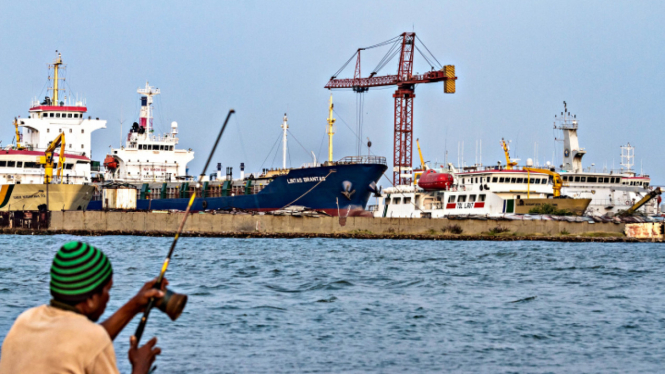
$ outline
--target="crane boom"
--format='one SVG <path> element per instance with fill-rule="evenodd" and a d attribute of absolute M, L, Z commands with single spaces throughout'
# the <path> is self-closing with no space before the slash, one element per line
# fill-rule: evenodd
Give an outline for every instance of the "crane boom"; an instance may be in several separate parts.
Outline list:
<path fill-rule="evenodd" d="M 17 119 L 18 118 L 14 118 L 14 124 L 16 136 L 16 149 L 19 150 L 24 150 L 25 148 L 26 147 L 22 147 L 20 143 L 21 135 L 19 131 L 19 125 Z"/>
<path fill-rule="evenodd" d="M 541 173 L 549 175 L 553 177 L 553 193 L 554 197 L 561 197 L 561 189 L 564 184 L 561 175 L 558 173 L 550 170 L 537 168 L 525 167 L 522 169 L 530 172 L 534 172 Z"/>
<path fill-rule="evenodd" d="M 339 79 L 334 75 L 324 87 L 328 89 L 352 89 L 356 92 L 361 93 L 372 87 L 391 86 L 398 86 L 393 96 L 395 100 L 394 109 L 394 133 L 393 184 L 409 185 L 412 180 L 412 163 L 413 153 L 412 144 L 413 122 L 413 103 L 415 96 L 415 84 L 444 82 L 444 93 L 455 93 L 455 65 L 442 66 L 440 70 L 433 69 L 423 74 L 413 74 L 414 53 L 417 51 L 424 55 L 415 44 L 417 38 L 415 32 L 405 32 L 399 36 L 382 43 L 366 48 L 359 48 L 347 63 L 347 64 L 357 55 L 356 65 L 353 78 Z M 378 46 L 386 45 L 391 43 L 395 43 L 384 59 L 380 62 L 375 71 L 365 78 L 360 77 L 360 51 Z M 397 74 L 393 75 L 376 76 L 378 70 L 388 62 L 396 53 L 400 54 Z M 397 43 L 402 43 L 397 50 Z M 338 72 L 344 69 L 345 65 Z"/>
<path fill-rule="evenodd" d="M 506 160 L 506 169 L 511 171 L 513 167 L 517 165 L 517 162 L 513 161 L 511 161 L 509 154 L 509 149 L 507 144 L 503 138 L 502 138 L 501 142 L 502 148 L 503 148 Z"/>
<path fill-rule="evenodd" d="M 426 166 L 422 155 L 421 148 L 419 143 L 419 139 L 416 140 L 419 156 L 422 168 L 425 170 L 427 170 L 427 166 Z"/>
<path fill-rule="evenodd" d="M 660 187 L 657 187 L 657 188 L 650 192 L 646 195 L 639 201 L 632 206 L 632 207 L 625 211 L 622 215 L 631 215 L 633 214 L 640 208 L 652 199 L 659 195 L 661 195 L 662 192 Z"/>
<path fill-rule="evenodd" d="M 65 156 L 65 136 L 64 132 L 58 135 L 50 144 L 46 150 L 44 156 L 40 156 L 39 161 L 41 165 L 44 165 L 45 172 L 44 183 L 49 185 L 52 181 L 53 177 L 53 170 L 54 166 L 53 159 L 55 149 L 60 148 L 59 159 L 57 167 L 57 176 L 60 180 L 61 184 L 63 180 L 62 175 L 62 171 L 64 166 Z"/>

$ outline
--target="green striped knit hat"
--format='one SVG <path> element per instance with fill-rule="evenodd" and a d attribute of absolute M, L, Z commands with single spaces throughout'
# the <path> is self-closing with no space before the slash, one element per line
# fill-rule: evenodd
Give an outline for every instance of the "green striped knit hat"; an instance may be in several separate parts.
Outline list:
<path fill-rule="evenodd" d="M 50 286 L 51 294 L 56 300 L 70 302 L 83 301 L 101 290 L 111 279 L 113 273 L 111 263 L 105 254 L 100 250 L 85 243 L 75 241 L 71 241 L 62 246 L 58 251 L 53 261 L 50 273 L 51 277 Z"/>

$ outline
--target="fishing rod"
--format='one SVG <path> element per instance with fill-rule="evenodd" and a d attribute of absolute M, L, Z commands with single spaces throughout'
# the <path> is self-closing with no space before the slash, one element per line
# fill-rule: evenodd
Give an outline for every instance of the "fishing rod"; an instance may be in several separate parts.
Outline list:
<path fill-rule="evenodd" d="M 157 306 L 174 320 L 178 317 L 184 308 L 187 297 L 186 295 L 179 295 L 167 290 L 163 299 L 158 306 L 154 297 L 149 300 L 139 324 L 134 335 L 136 338 L 137 346 L 140 341 L 148 320 L 149 315 L 153 307 Z M 185 214 L 176 233 L 167 255 L 162 266 L 160 273 L 153 287 L 156 289 L 161 289 L 162 283 L 176 245 L 188 217 L 196 196 L 196 188 L 192 193 L 186 209 Z M 222 127 L 210 153 L 202 172 L 199 177 L 199 183 L 201 183 L 224 131 L 232 114 L 235 113 L 234 109 L 230 109 Z"/>

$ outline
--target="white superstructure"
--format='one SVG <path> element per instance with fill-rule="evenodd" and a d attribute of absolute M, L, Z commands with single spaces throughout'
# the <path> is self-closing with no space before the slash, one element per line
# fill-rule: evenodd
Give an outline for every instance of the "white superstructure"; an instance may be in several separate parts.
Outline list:
<path fill-rule="evenodd" d="M 413 186 L 397 186 L 383 189 L 382 196 L 376 198 L 376 205 L 370 205 L 369 210 L 373 211 L 374 217 L 429 218 L 439 218 L 448 216 L 471 215 L 493 215 L 510 214 L 515 212 L 515 204 L 530 199 L 544 199 L 553 196 L 553 187 L 551 178 L 545 174 L 520 170 L 511 170 L 495 168 L 458 172 L 450 165 L 445 169 L 440 169 L 435 172 L 451 175 L 452 183 L 445 188 L 435 191 L 427 191 L 418 186 L 416 181 Z"/>
<path fill-rule="evenodd" d="M 155 136 L 153 128 L 153 96 L 160 94 L 160 89 L 152 88 L 147 81 L 145 87 L 137 90 L 140 95 L 141 105 L 139 121 L 134 123 L 127 136 L 126 144 L 118 149 L 112 147 L 110 153 L 104 161 L 105 170 L 104 177 L 105 181 L 128 182 L 132 183 L 145 182 L 166 182 L 187 179 L 187 164 L 195 158 L 192 150 L 177 149 L 178 139 L 178 126 L 176 122 L 171 122 L 171 132 Z"/>
<path fill-rule="evenodd" d="M 582 157 L 587 152 L 579 146 L 578 133 L 579 123 L 575 115 L 571 115 L 564 101 L 564 111 L 555 116 L 554 128 L 562 131 L 564 139 L 555 139 L 563 142 L 563 161 L 560 172 L 564 182 L 562 193 L 570 197 L 592 199 L 586 214 L 598 216 L 608 214 L 615 214 L 632 206 L 652 190 L 651 181 L 649 175 L 639 175 L 631 168 L 634 164 L 634 147 L 629 145 L 621 147 L 622 167 L 618 170 L 613 170 L 597 172 L 591 168 L 584 168 L 582 164 Z M 654 199 L 638 210 L 647 215 L 658 215 L 658 201 Z"/>
<path fill-rule="evenodd" d="M 42 102 L 35 100 L 31 101 L 28 118 L 17 117 L 16 122 L 20 129 L 17 133 L 16 145 L 9 145 L 0 150 L 0 184 L 23 183 L 44 183 L 44 170 L 39 163 L 39 157 L 44 155 L 44 151 L 60 133 L 65 133 L 65 163 L 63 169 L 62 183 L 82 184 L 91 182 L 91 136 L 92 132 L 99 129 L 106 128 L 106 121 L 86 116 L 87 108 L 82 100 L 73 100 L 64 94 L 64 89 L 60 87 L 59 82 L 64 79 L 60 76 L 63 65 L 61 55 L 58 53 L 56 60 L 48 67 L 53 69 L 53 77 L 49 76 L 53 86 L 49 88 L 52 96 L 46 96 Z M 62 151 L 58 149 L 57 156 Z M 58 179 L 55 183 L 62 182 Z"/>

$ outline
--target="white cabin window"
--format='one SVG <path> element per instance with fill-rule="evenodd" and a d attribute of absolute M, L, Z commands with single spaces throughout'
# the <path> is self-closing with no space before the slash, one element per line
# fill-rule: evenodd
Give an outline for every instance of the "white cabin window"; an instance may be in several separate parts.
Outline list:
<path fill-rule="evenodd" d="M 72 118 L 72 114 L 70 112 L 67 116 L 68 118 Z"/>
<path fill-rule="evenodd" d="M 505 181 L 506 180 L 502 177 L 500 178 L 499 179 L 499 183 L 504 183 Z"/>
<path fill-rule="evenodd" d="M 81 132 L 81 134 L 84 134 L 84 129 L 82 129 Z"/>
<path fill-rule="evenodd" d="M 580 177 L 578 176 L 576 176 L 574 181 L 576 182 L 580 182 Z"/>
<path fill-rule="evenodd" d="M 50 133 L 50 128 L 47 128 L 47 133 Z"/>
<path fill-rule="evenodd" d="M 517 179 L 518 178 L 511 178 L 511 182 L 509 183 L 515 184 Z"/>
<path fill-rule="evenodd" d="M 69 146 L 70 150 L 72 148 L 72 144 L 70 142 Z"/>
<path fill-rule="evenodd" d="M 458 198 L 457 202 L 466 202 L 466 195 L 459 195 Z"/>
<path fill-rule="evenodd" d="M 396 197 L 392 199 L 392 203 L 395 204 L 400 204 L 401 202 L 401 198 L 397 197 Z"/>
<path fill-rule="evenodd" d="M 7 167 L 15 167 L 15 161 L 7 161 Z"/>
<path fill-rule="evenodd" d="M 478 200 L 479 202 L 483 202 L 486 201 L 486 195 L 484 194 L 480 194 Z"/>
<path fill-rule="evenodd" d="M 541 183 L 541 179 L 539 178 L 534 180 L 535 184 L 540 184 Z"/>
<path fill-rule="evenodd" d="M 81 148 L 84 149 L 84 144 L 81 144 Z"/>
<path fill-rule="evenodd" d="M 475 202 L 476 200 L 476 195 L 469 195 L 469 202 Z"/>
<path fill-rule="evenodd" d="M 5 161 L 0 161 L 0 167 L 6 167 L 7 162 Z"/>
<path fill-rule="evenodd" d="M 454 203 L 455 201 L 455 195 L 450 195 L 448 201 L 450 203 Z"/>
<path fill-rule="evenodd" d="M 497 183 L 498 179 L 497 177 L 493 177 L 492 180 L 493 183 Z M 502 177 L 501 179 L 503 179 Z"/>
<path fill-rule="evenodd" d="M 586 177 L 581 177 L 581 182 L 586 182 Z"/>
<path fill-rule="evenodd" d="M 74 132 L 73 131 L 70 127 L 69 132 L 70 133 Z"/>
<path fill-rule="evenodd" d="M 56 113 L 56 118 L 60 118 L 60 113 Z"/>
<path fill-rule="evenodd" d="M 411 202 L 411 197 L 404 197 L 404 204 L 410 204 Z"/>
<path fill-rule="evenodd" d="M 524 183 L 524 178 L 518 178 L 516 183 L 520 184 L 523 183 Z"/>
<path fill-rule="evenodd" d="M 530 184 L 534 184 L 535 182 L 534 178 L 530 178 L 529 181 Z"/>

